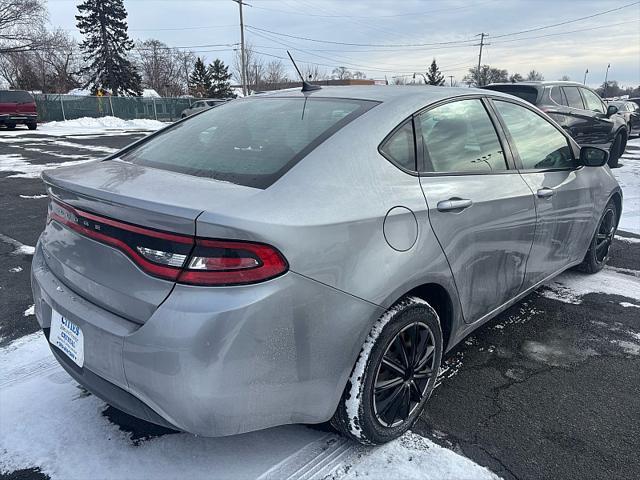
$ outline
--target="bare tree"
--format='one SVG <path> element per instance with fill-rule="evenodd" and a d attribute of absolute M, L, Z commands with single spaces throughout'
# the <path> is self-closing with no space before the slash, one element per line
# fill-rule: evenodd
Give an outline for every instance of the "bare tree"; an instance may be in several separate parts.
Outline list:
<path fill-rule="evenodd" d="M 326 70 L 322 69 L 322 71 L 318 65 L 311 64 L 307 64 L 302 66 L 302 72 L 305 80 L 314 81 L 326 80 L 328 77 Z"/>
<path fill-rule="evenodd" d="M 563 81 L 569 81 L 571 80 L 569 76 L 568 75 L 564 75 L 558 80 Z"/>
<path fill-rule="evenodd" d="M 0 54 L 23 52 L 39 48 L 42 44 L 42 40 L 39 35 L 46 19 L 46 9 L 43 0 L 0 0 Z"/>
<path fill-rule="evenodd" d="M 366 75 L 364 72 L 360 71 L 356 71 L 352 73 L 352 78 L 357 79 L 366 79 Z"/>
<path fill-rule="evenodd" d="M 392 78 L 392 84 L 395 85 L 404 85 L 408 82 L 406 82 L 406 77 L 401 75 L 402 76 L 396 76 Z"/>
<path fill-rule="evenodd" d="M 274 85 L 286 82 L 287 80 L 286 70 L 285 66 L 281 60 L 274 59 L 268 62 L 265 67 L 264 83 L 268 85 Z"/>
<path fill-rule="evenodd" d="M 332 72 L 332 76 L 334 79 L 341 80 L 351 79 L 353 77 L 353 73 L 345 67 L 344 66 L 340 66 L 335 68 L 334 68 Z"/>
<path fill-rule="evenodd" d="M 544 80 L 544 76 L 539 72 L 534 69 L 533 69 L 528 73 L 527 77 L 527 81 L 542 81 Z"/>
<path fill-rule="evenodd" d="M 183 76 L 184 64 L 185 59 L 182 53 L 170 48 L 164 43 L 156 39 L 151 39 L 136 43 L 136 62 L 142 77 L 143 86 L 153 89 L 162 96 L 178 96 L 184 94 L 187 90 L 187 86 Z"/>
<path fill-rule="evenodd" d="M 247 84 L 250 89 L 255 91 L 260 90 L 260 85 L 264 83 L 265 67 L 264 61 L 254 49 L 250 43 L 245 43 L 245 56 L 247 76 Z M 242 64 L 241 53 L 239 49 L 235 51 L 233 62 L 233 79 L 240 84 L 242 80 L 241 69 Z"/>

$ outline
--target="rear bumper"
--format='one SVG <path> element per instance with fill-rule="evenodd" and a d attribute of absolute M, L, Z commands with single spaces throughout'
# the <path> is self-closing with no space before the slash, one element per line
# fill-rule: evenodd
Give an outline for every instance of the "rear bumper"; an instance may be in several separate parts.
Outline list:
<path fill-rule="evenodd" d="M 291 272 L 262 284 L 239 287 L 208 288 L 177 285 L 169 297 L 142 326 L 119 317 L 85 300 L 67 288 L 48 268 L 39 243 L 33 260 L 32 285 L 38 321 L 45 332 L 50 326 L 52 308 L 79 325 L 85 337 L 85 364 L 80 369 L 53 348 L 60 363 L 80 384 L 123 411 L 152 422 L 204 436 L 230 435 L 290 423 L 317 423 L 327 421 L 333 414 L 360 349 L 373 321 L 381 314 L 381 308 Z"/>
<path fill-rule="evenodd" d="M 37 123 L 37 114 L 0 114 L 0 124 L 18 124 Z"/>

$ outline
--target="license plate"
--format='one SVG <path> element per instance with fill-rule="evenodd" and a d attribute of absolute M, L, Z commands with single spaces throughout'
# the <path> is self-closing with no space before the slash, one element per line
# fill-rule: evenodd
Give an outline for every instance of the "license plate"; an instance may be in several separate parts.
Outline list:
<path fill-rule="evenodd" d="M 84 361 L 84 344 L 83 333 L 80 327 L 64 317 L 58 312 L 52 309 L 50 336 L 49 337 L 50 343 L 54 345 L 72 360 L 76 364 L 82 368 Z"/>

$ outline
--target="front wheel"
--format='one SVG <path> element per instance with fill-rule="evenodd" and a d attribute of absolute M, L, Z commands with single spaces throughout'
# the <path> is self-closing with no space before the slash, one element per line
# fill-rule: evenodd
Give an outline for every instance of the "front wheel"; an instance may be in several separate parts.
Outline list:
<path fill-rule="evenodd" d="M 426 301 L 415 297 L 407 297 L 394 305 L 377 321 L 366 339 L 336 411 L 331 421 L 332 425 L 345 435 L 363 444 L 371 445 L 384 443 L 399 437 L 409 429 L 418 417 L 433 390 L 442 357 L 443 344 L 441 327 L 437 313 Z"/>
<path fill-rule="evenodd" d="M 618 214 L 616 204 L 611 200 L 606 206 L 599 223 L 588 250 L 583 261 L 578 267 L 578 269 L 590 274 L 599 272 L 606 264 L 609 258 L 610 248 L 614 238 L 618 220 Z"/>

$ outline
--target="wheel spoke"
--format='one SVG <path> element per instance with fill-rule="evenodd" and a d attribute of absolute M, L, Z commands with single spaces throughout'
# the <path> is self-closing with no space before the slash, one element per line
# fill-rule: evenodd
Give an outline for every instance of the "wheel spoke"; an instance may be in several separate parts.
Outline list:
<path fill-rule="evenodd" d="M 384 407 L 379 411 L 379 417 L 385 417 L 387 413 L 389 413 L 392 407 L 397 410 L 396 405 L 396 401 L 399 396 L 404 390 L 404 384 L 400 385 L 402 386 L 397 387 L 393 394 L 388 397 L 385 401 Z M 394 419 L 393 419 L 388 423 L 393 423 Z"/>
<path fill-rule="evenodd" d="M 431 358 L 435 350 L 435 348 L 433 345 L 429 345 L 426 349 L 424 354 L 418 363 L 415 367 L 415 370 L 418 371 L 422 369 L 428 362 L 429 358 Z"/>
<path fill-rule="evenodd" d="M 407 391 L 407 389 L 404 384 L 400 390 L 401 393 L 395 398 L 394 403 L 394 409 L 389 411 L 393 413 L 390 417 L 389 425 L 393 425 L 398 417 L 402 415 L 401 411 L 405 403 L 405 399 Z"/>
<path fill-rule="evenodd" d="M 384 365 L 395 372 L 402 376 L 404 376 L 406 372 L 406 369 L 394 360 L 390 358 L 385 355 L 382 360 L 383 365 Z"/>
<path fill-rule="evenodd" d="M 390 389 L 395 388 L 403 383 L 403 377 L 396 377 L 391 379 L 383 381 L 377 382 L 375 388 L 375 394 L 379 394 L 379 393 Z"/>
<path fill-rule="evenodd" d="M 412 330 L 411 353 L 411 359 L 409 365 L 414 366 L 415 365 L 416 357 L 418 350 L 418 345 L 420 336 L 419 334 L 418 323 L 415 323 Z"/>
<path fill-rule="evenodd" d="M 401 333 L 397 335 L 395 340 L 399 346 L 400 351 L 403 364 L 405 369 L 409 367 L 410 366 L 406 349 L 404 342 L 402 338 L 402 333 Z"/>
<path fill-rule="evenodd" d="M 429 368 L 425 368 L 423 369 L 415 372 L 413 378 L 416 379 L 426 379 L 430 378 L 433 374 L 433 369 Z"/>
<path fill-rule="evenodd" d="M 414 380 L 412 380 L 410 385 L 411 387 L 411 395 L 416 403 L 420 402 L 422 398 L 422 393 L 418 387 Z"/>

